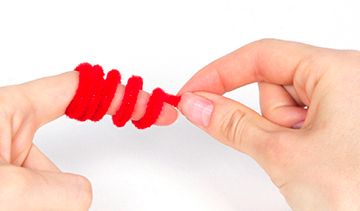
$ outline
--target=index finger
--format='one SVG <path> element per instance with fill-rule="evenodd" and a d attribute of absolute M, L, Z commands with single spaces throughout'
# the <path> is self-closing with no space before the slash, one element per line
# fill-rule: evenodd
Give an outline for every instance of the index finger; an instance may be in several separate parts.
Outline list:
<path fill-rule="evenodd" d="M 21 85 L 26 95 L 31 101 L 38 114 L 40 125 L 42 125 L 55 119 L 63 115 L 75 94 L 78 84 L 79 77 L 77 71 L 71 71 L 59 75 L 43 78 L 23 84 Z M 161 113 L 155 124 L 158 125 L 168 125 L 174 122 L 177 117 L 177 112 L 174 107 L 166 103 L 165 103 Z M 150 94 L 144 91 L 140 91 L 138 98 L 136 102 L 134 111 L 132 114 L 132 120 L 138 120 L 144 115 L 146 107 Z M 114 115 L 121 104 L 125 89 L 124 85 L 119 84 L 117 88 L 113 99 L 107 113 L 107 114 Z"/>
<path fill-rule="evenodd" d="M 213 62 L 205 67 L 197 73 L 184 85 L 179 94 L 191 91 L 205 91 L 220 94 L 227 92 L 253 82 L 265 82 L 282 85 L 292 84 L 296 70 L 303 60 L 311 56 L 317 50 L 322 49 L 312 46 L 300 43 L 271 39 L 264 39 L 249 44 Z"/>

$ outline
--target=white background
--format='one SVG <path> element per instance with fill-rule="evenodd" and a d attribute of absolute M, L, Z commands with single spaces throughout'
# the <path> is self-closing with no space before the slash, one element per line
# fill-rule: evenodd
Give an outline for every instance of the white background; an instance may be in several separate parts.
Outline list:
<path fill-rule="evenodd" d="M 327 47 L 360 49 L 359 10 L 358 1 L 314 1 L 218 0 L 193 0 L 171 1 L 167 0 L 95 1 L 44 1 L 34 0 L 30 1 L 0 1 L 0 86 L 16 83 L 71 70 L 79 63 L 85 61 L 102 64 L 106 69 L 119 68 L 125 77 L 135 74 L 143 76 L 146 90 L 150 91 L 157 85 L 174 94 L 199 69 L 213 60 L 249 42 L 266 37 L 294 40 Z M 181 118 L 174 125 L 167 127 L 157 127 L 144 131 L 138 131 L 131 125 L 121 129 L 116 129 L 108 118 L 97 124 L 76 122 L 65 118 L 61 118 L 39 130 L 35 138 L 37 145 L 64 171 L 82 174 L 91 180 L 94 193 L 92 210 L 157 211 L 167 210 L 222 211 L 245 210 L 289 210 L 284 200 L 270 180 L 252 159 L 220 144 Z M 257 110 L 258 106 L 257 88 L 255 84 L 240 89 L 228 95 Z"/>

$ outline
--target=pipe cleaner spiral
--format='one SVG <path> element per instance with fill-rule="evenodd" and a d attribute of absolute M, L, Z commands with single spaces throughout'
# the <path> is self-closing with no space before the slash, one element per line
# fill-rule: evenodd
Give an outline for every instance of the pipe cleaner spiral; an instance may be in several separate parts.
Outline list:
<path fill-rule="evenodd" d="M 79 83 L 75 95 L 67 108 L 65 114 L 69 117 L 81 121 L 91 120 L 95 122 L 101 120 L 108 110 L 115 95 L 116 90 L 121 81 L 121 75 L 118 70 L 114 69 L 109 72 L 105 80 L 103 68 L 99 65 L 92 65 L 88 63 L 82 63 L 75 68 L 75 71 L 79 72 Z M 149 127 L 156 122 L 160 114 L 165 102 L 176 107 L 177 107 L 181 97 L 168 94 L 160 88 L 153 89 L 153 91 L 148 101 L 145 113 L 141 119 L 131 122 L 139 129 L 144 129 Z M 131 76 L 128 80 L 122 101 L 116 113 L 112 117 L 113 123 L 118 127 L 123 127 L 131 118 L 137 101 L 138 95 L 143 86 L 143 81 L 141 77 L 137 76 Z"/>

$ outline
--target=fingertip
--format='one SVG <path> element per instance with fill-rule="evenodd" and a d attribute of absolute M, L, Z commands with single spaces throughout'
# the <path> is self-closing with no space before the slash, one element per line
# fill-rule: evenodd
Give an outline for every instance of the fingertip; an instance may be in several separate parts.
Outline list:
<path fill-rule="evenodd" d="M 182 91 L 181 98 L 181 99 L 179 103 L 177 109 L 178 107 L 178 109 L 182 114 L 186 116 L 185 113 L 187 112 L 183 111 L 187 109 L 183 109 L 186 107 L 188 100 L 189 97 L 187 96 L 191 95 L 191 92 L 184 91 L 183 93 Z"/>
<path fill-rule="evenodd" d="M 280 107 L 273 110 L 271 115 L 267 115 L 266 118 L 275 123 L 284 127 L 292 128 L 297 129 L 301 128 L 307 115 L 307 110 L 302 107 L 296 106 L 283 106 L 285 107 Z"/>
<path fill-rule="evenodd" d="M 155 124 L 159 126 L 164 126 L 169 125 L 173 123 L 177 120 L 178 116 L 178 111 L 172 106 L 168 104 L 164 104 L 163 110 L 161 111 L 160 115 Z"/>
<path fill-rule="evenodd" d="M 214 105 L 212 101 L 203 96 L 193 93 L 187 92 L 182 95 L 181 100 L 179 104 L 179 109 L 186 118 L 196 125 L 203 128 L 207 127 L 209 125 L 213 110 L 214 110 Z"/>
<path fill-rule="evenodd" d="M 177 110 L 172 106 L 166 103 L 165 102 L 162 110 L 155 124 L 159 126 L 164 126 L 169 125 L 176 121 L 178 114 Z M 149 100 L 150 94 L 142 90 L 139 94 L 137 103 L 136 103 L 133 115 L 132 116 L 132 120 L 137 120 L 141 119 L 144 115 L 146 111 L 147 104 Z"/>

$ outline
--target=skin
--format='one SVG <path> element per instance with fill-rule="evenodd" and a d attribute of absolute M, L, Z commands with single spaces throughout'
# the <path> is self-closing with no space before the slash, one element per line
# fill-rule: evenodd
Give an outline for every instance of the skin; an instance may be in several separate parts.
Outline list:
<path fill-rule="evenodd" d="M 191 122 L 221 142 L 254 158 L 264 169 L 281 192 L 293 210 L 360 210 L 360 131 L 358 127 L 360 120 L 360 82 L 360 53 L 356 51 L 345 51 L 320 48 L 299 43 L 276 40 L 260 40 L 245 46 L 213 62 L 194 75 L 179 92 L 183 96 L 178 108 Z M 43 125 L 61 116 L 75 93 L 78 75 L 75 71 L 18 85 L 0 88 L 0 210 L 87 210 L 91 202 L 91 186 L 88 180 L 81 176 L 61 172 L 31 141 L 36 130 Z M 259 83 L 262 116 L 238 102 L 221 96 L 227 92 L 253 82 Z M 167 104 L 156 124 L 167 125 L 176 120 L 177 112 Z M 139 119 L 143 114 L 148 95 L 142 91 L 132 119 Z M 119 85 L 116 96 L 108 112 L 113 114 L 122 98 L 124 87 Z"/>
<path fill-rule="evenodd" d="M 299 43 L 267 39 L 249 44 L 213 62 L 194 75 L 179 92 L 183 95 L 179 108 L 189 120 L 219 141 L 254 158 L 267 173 L 283 195 L 293 210 L 360 210 L 360 130 L 358 126 L 360 122 L 360 53 L 356 51 L 325 49 Z M 233 100 L 223 97 L 222 94 L 253 82 L 258 82 L 262 115 Z M 305 104 L 309 109 L 304 109 Z"/>
<path fill-rule="evenodd" d="M 78 84 L 78 73 L 74 71 L 59 75 L 45 78 L 18 85 L 3 87 L 0 88 L 0 204 L 0 210 L 32 210 L 36 211 L 43 210 L 88 210 L 90 206 L 92 198 L 92 191 L 90 182 L 82 176 L 61 172 L 32 142 L 35 131 L 43 125 L 64 115 L 66 109 L 74 95 Z M 165 106 L 156 124 L 159 125 L 168 125 L 177 119 L 177 112 L 170 104 Z M 144 114 L 147 101 L 149 97 L 149 93 L 140 92 L 132 119 L 137 120 Z M 124 91 L 124 86 L 119 85 L 114 99 L 107 113 L 111 115 L 115 113 L 121 101 Z"/>

